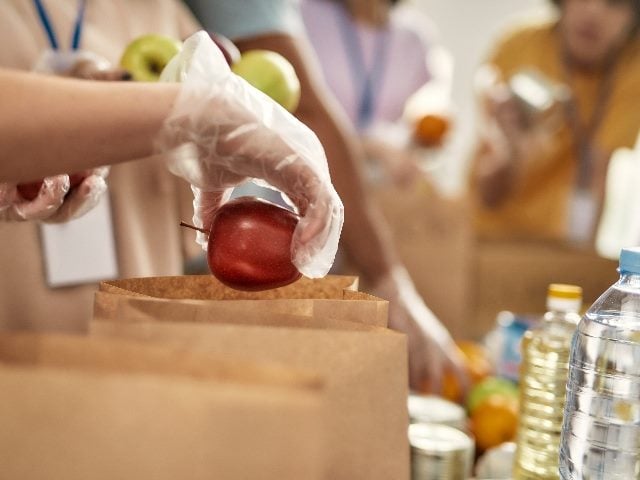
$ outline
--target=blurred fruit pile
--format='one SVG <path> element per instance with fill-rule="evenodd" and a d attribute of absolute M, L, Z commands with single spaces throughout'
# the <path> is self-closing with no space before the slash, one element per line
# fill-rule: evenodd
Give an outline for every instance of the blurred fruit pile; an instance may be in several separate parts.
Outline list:
<path fill-rule="evenodd" d="M 504 443 L 515 439 L 518 422 L 518 387 L 512 381 L 496 376 L 489 353 L 483 345 L 471 341 L 461 340 L 456 343 L 464 355 L 466 369 L 470 382 L 466 395 L 453 373 L 446 372 L 443 381 L 442 396 L 465 407 L 468 415 L 470 432 L 475 438 L 477 451 L 481 452 Z"/>

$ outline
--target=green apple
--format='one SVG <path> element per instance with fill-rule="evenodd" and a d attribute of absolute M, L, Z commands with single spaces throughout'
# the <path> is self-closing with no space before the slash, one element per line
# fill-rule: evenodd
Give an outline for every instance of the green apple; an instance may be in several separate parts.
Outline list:
<path fill-rule="evenodd" d="M 238 61 L 232 65 L 232 71 L 244 79 L 253 86 L 267 95 L 291 112 L 297 108 L 300 98 L 300 83 L 293 67 L 288 60 L 276 52 L 265 50 L 250 50 L 243 53 Z"/>
<path fill-rule="evenodd" d="M 149 34 L 137 38 L 130 43 L 126 48 L 120 60 L 120 65 L 131 74 L 134 80 L 152 82 L 158 81 L 161 73 L 167 64 L 181 49 L 182 43 L 175 39 L 167 36 L 155 34 Z"/>
<path fill-rule="evenodd" d="M 518 388 L 512 381 L 499 377 L 489 377 L 472 387 L 467 397 L 466 403 L 467 409 L 471 414 L 477 406 L 482 403 L 485 398 L 495 394 L 503 396 L 513 397 L 517 398 L 519 394 Z"/>

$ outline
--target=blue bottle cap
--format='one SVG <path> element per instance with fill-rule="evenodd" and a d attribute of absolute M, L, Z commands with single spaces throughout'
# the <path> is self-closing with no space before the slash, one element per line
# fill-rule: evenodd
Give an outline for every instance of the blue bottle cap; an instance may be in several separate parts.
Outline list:
<path fill-rule="evenodd" d="M 640 247 L 632 247 L 630 248 L 622 248 L 620 256 L 620 272 L 625 273 L 640 274 Z"/>

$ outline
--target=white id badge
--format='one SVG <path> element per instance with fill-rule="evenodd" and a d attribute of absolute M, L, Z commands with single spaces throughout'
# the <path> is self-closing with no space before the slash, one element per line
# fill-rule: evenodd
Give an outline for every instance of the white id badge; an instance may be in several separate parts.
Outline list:
<path fill-rule="evenodd" d="M 576 189 L 571 198 L 569 208 L 569 239 L 577 243 L 584 243 L 589 241 L 592 235 L 595 222 L 596 210 L 596 203 L 592 193 L 584 189 Z"/>
<path fill-rule="evenodd" d="M 42 224 L 40 229 L 46 281 L 49 286 L 53 288 L 98 282 L 103 280 L 114 279 L 118 277 L 117 259 L 109 199 L 109 195 L 104 194 L 96 207 L 86 214 L 79 218 L 62 224 Z"/>

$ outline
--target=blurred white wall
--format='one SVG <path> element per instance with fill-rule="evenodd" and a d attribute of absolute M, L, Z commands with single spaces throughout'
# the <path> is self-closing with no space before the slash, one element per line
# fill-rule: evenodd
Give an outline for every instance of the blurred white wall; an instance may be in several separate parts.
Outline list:
<path fill-rule="evenodd" d="M 475 105 L 472 89 L 473 73 L 478 65 L 486 55 L 496 37 L 510 22 L 519 18 L 548 14 L 550 10 L 548 0 L 411 0 L 407 2 L 420 9 L 436 24 L 442 44 L 453 54 L 455 64 L 454 71 L 453 97 L 456 116 L 456 130 L 446 150 L 446 156 L 437 172 L 437 177 L 447 191 L 458 191 L 463 185 L 466 166 L 475 133 L 474 128 Z"/>

